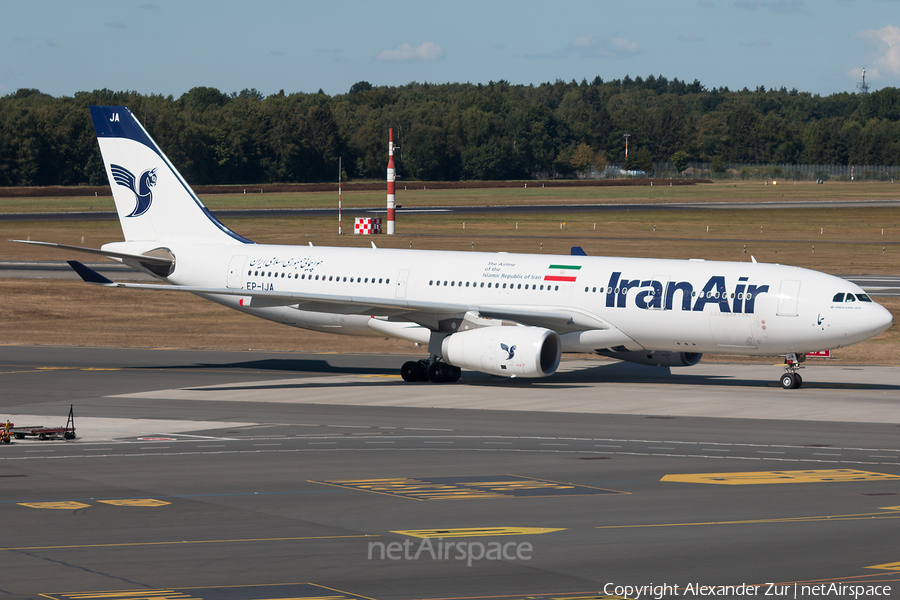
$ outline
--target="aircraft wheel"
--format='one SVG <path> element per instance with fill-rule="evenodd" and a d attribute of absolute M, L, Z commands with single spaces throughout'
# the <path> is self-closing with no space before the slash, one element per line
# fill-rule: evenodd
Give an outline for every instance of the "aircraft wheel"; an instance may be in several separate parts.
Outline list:
<path fill-rule="evenodd" d="M 434 383 L 441 383 L 449 381 L 450 366 L 445 363 L 435 362 L 428 368 L 428 379 Z"/>
<path fill-rule="evenodd" d="M 400 373 L 403 380 L 407 382 L 416 382 L 421 380 L 420 375 L 422 368 L 418 362 L 412 361 L 408 361 L 403 364 L 400 370 Z"/>
<path fill-rule="evenodd" d="M 461 377 L 461 368 L 454 366 L 450 366 L 450 372 L 448 382 L 457 382 Z"/>
<path fill-rule="evenodd" d="M 797 387 L 796 380 L 796 375 L 792 373 L 784 373 L 779 381 L 784 389 L 793 389 Z"/>
<path fill-rule="evenodd" d="M 802 378 L 799 373 L 795 374 L 794 375 L 795 379 L 795 383 L 794 384 L 793 389 L 799 389 L 802 385 Z"/>

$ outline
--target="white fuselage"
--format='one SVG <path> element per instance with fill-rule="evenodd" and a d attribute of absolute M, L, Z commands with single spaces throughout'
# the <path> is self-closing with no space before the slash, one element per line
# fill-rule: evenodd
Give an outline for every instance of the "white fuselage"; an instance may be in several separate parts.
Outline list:
<path fill-rule="evenodd" d="M 293 292 L 415 303 L 444 303 L 482 311 L 494 308 L 530 311 L 558 310 L 579 316 L 574 322 L 553 328 L 560 334 L 564 351 L 590 351 L 602 348 L 758 355 L 773 355 L 832 349 L 862 341 L 886 329 L 893 319 L 887 310 L 868 300 L 858 285 L 828 274 L 795 267 L 761 263 L 603 257 L 241 244 L 218 245 L 126 242 L 104 246 L 140 253 L 163 245 L 176 256 L 176 269 L 167 279 L 172 284 L 258 291 Z M 368 323 L 374 316 L 387 320 L 414 321 L 433 330 L 440 329 L 441 314 L 407 316 L 404 311 L 355 305 L 327 312 L 310 305 L 276 306 L 242 305 L 241 296 L 202 295 L 207 298 L 255 316 L 302 328 L 354 335 L 384 335 Z M 835 301 L 840 293 L 853 301 Z"/>

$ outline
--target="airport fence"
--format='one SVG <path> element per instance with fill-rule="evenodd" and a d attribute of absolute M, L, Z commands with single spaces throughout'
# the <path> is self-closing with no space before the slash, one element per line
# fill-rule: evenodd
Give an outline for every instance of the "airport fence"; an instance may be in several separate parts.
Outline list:
<path fill-rule="evenodd" d="M 826 181 L 869 181 L 900 182 L 900 166 L 872 165 L 820 165 L 798 164 L 754 164 L 726 163 L 715 167 L 710 162 L 691 162 L 686 169 L 679 172 L 671 162 L 654 162 L 652 173 L 641 171 L 627 171 L 620 165 L 611 165 L 602 170 L 592 169 L 585 174 L 586 178 L 597 179 L 627 177 L 649 177 L 683 179 L 740 180 L 784 180 L 825 182 Z"/>

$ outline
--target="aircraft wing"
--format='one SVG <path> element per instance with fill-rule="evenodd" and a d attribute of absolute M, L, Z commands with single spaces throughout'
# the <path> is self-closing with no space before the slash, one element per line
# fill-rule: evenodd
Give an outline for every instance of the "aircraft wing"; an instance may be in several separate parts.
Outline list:
<path fill-rule="evenodd" d="M 67 261 L 86 283 L 108 287 L 189 293 L 205 295 L 221 295 L 241 297 L 240 306 L 258 308 L 280 306 L 295 306 L 301 310 L 346 314 L 369 314 L 378 309 L 380 315 L 391 316 L 403 315 L 415 322 L 433 319 L 417 319 L 416 314 L 445 317 L 456 315 L 461 317 L 470 312 L 476 312 L 483 317 L 513 321 L 527 325 L 543 327 L 559 332 L 574 331 L 589 329 L 608 329 L 609 325 L 593 316 L 576 310 L 555 310 L 544 307 L 516 307 L 485 305 L 467 305 L 453 303 L 347 295 L 278 291 L 270 291 L 192 286 L 114 282 L 77 261 Z"/>

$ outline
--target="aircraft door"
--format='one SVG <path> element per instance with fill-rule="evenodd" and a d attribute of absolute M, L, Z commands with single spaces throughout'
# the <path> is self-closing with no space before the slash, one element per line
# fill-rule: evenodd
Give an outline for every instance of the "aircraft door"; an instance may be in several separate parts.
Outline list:
<path fill-rule="evenodd" d="M 721 348 L 754 348 L 758 347 L 752 331 L 752 324 L 751 315 L 713 312 L 710 316 L 710 325 L 712 334 L 717 346 Z"/>
<path fill-rule="evenodd" d="M 801 282 L 798 280 L 783 280 L 781 283 L 778 297 L 777 316 L 798 316 L 799 294 Z"/>
<path fill-rule="evenodd" d="M 227 287 L 234 289 L 241 289 L 243 278 L 242 274 L 247 256 L 245 255 L 238 255 L 232 257 L 229 267 L 227 277 Z"/>
<path fill-rule="evenodd" d="M 406 290 L 409 273 L 408 269 L 400 270 L 397 280 L 396 292 L 395 294 L 396 298 L 406 298 Z"/>
<path fill-rule="evenodd" d="M 659 288 L 654 285 L 653 295 L 648 303 L 648 308 L 651 310 L 665 310 L 665 291 L 670 281 L 671 277 L 668 275 L 654 275 L 653 282 L 658 282 Z"/>

